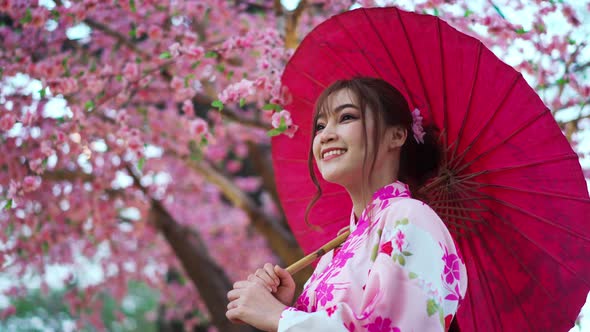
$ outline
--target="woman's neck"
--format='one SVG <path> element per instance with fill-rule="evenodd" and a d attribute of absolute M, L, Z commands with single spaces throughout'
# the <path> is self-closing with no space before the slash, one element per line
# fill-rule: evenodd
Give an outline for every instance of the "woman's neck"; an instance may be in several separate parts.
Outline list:
<path fill-rule="evenodd" d="M 364 210 L 371 201 L 373 196 L 376 191 L 385 186 L 396 181 L 398 179 L 395 177 L 384 177 L 379 180 L 375 180 L 370 184 L 361 184 L 357 187 L 346 187 L 353 204 L 353 211 L 356 217 L 357 222 L 358 221 Z"/>

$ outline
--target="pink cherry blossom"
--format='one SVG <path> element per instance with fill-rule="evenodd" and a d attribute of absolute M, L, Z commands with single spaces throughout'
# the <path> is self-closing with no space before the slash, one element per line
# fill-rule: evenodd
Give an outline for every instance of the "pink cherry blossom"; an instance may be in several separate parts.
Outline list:
<path fill-rule="evenodd" d="M 255 94 L 254 82 L 243 78 L 240 82 L 229 85 L 225 90 L 220 93 L 219 98 L 224 104 L 236 102 L 242 98 L 246 98 L 250 96 Z"/>
<path fill-rule="evenodd" d="M 182 48 L 182 52 L 189 58 L 194 61 L 195 60 L 199 60 L 204 56 L 205 52 L 204 48 L 200 46 L 188 46 Z"/>
<path fill-rule="evenodd" d="M 179 56 L 180 52 L 180 44 L 177 42 L 174 43 L 168 47 L 169 51 L 173 58 Z"/>
<path fill-rule="evenodd" d="M 190 125 L 191 129 L 190 128 L 191 135 L 198 136 L 200 136 L 204 134 L 208 131 L 208 126 L 207 122 L 200 118 L 199 118 L 192 120 Z"/>
<path fill-rule="evenodd" d="M 147 31 L 147 33 L 149 38 L 155 40 L 157 40 L 161 38 L 163 34 L 162 30 L 159 26 L 155 25 L 150 25 Z"/>
<path fill-rule="evenodd" d="M 56 78 L 48 80 L 47 83 L 53 94 L 60 94 L 67 95 L 76 92 L 78 89 L 78 85 L 77 81 L 73 78 L 68 77 L 66 78 Z"/>
<path fill-rule="evenodd" d="M 293 125 L 293 121 L 292 121 L 290 112 L 286 110 L 282 110 L 282 111 L 273 114 L 271 123 L 273 127 L 278 128 L 280 125 L 281 119 L 283 119 L 287 127 Z"/>
<path fill-rule="evenodd" d="M 9 305 L 9 306 L 3 309 L 2 310 L 0 313 L 0 319 L 4 321 L 5 320 L 16 313 L 16 307 L 13 305 Z"/>
<path fill-rule="evenodd" d="M 182 110 L 185 114 L 190 115 L 194 114 L 194 109 L 193 104 L 191 100 L 185 100 L 182 105 Z"/>
<path fill-rule="evenodd" d="M 123 76 L 129 81 L 133 81 L 138 79 L 139 77 L 139 66 L 137 63 L 131 62 L 125 65 L 123 69 Z"/>
<path fill-rule="evenodd" d="M 11 113 L 7 113 L 0 117 L 0 130 L 4 131 L 8 131 L 13 127 L 16 122 L 16 117 Z"/>

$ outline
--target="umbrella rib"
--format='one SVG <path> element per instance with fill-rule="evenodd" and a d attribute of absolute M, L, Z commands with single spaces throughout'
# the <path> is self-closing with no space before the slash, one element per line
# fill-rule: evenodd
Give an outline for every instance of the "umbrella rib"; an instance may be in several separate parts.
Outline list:
<path fill-rule="evenodd" d="M 448 146 L 448 130 L 447 132 L 448 124 L 448 115 L 447 113 L 449 109 L 448 105 L 447 92 L 446 77 L 445 64 L 445 59 L 443 49 L 443 43 L 442 32 L 440 26 L 440 20 L 436 20 L 436 26 L 438 34 L 439 48 L 439 52 L 441 56 L 441 70 L 442 82 L 444 82 L 442 85 L 443 111 L 442 110 L 443 118 L 443 137 L 444 139 L 442 143 L 444 147 Z M 448 161 L 448 153 L 443 153 L 444 162 L 445 166 Z"/>
<path fill-rule="evenodd" d="M 513 187 L 502 185 L 496 184 L 475 182 L 475 181 L 465 180 L 461 182 L 471 185 L 479 187 L 477 188 L 490 187 L 497 188 L 507 190 L 519 192 L 546 196 L 554 198 L 558 198 L 570 200 L 577 201 L 584 203 L 590 204 L 590 198 L 581 197 L 577 196 L 572 196 L 564 194 L 547 191 L 542 191 L 530 190 Z"/>
<path fill-rule="evenodd" d="M 500 318 L 500 314 L 498 313 L 496 308 L 498 307 L 494 298 L 493 295 L 494 294 L 490 287 L 490 284 L 487 277 L 483 272 L 485 268 L 483 264 L 479 258 L 481 256 L 473 254 L 472 257 L 475 262 L 475 266 L 480 266 L 476 270 L 477 274 L 481 277 L 477 279 L 486 281 L 483 284 L 480 280 L 480 289 L 484 289 L 483 285 L 485 285 L 489 295 L 489 298 L 491 298 L 493 304 L 491 308 L 496 317 L 496 322 L 500 322 L 501 327 L 502 326 Z M 474 253 L 476 252 L 474 245 L 473 247 L 473 242 L 468 239 L 463 240 L 467 243 L 471 250 L 470 251 Z M 484 297 L 488 303 L 488 307 L 490 307 L 486 297 Z M 461 192 L 456 194 L 461 195 Z M 479 228 L 476 232 L 479 233 Z M 476 321 L 474 318 L 474 322 Z"/>
<path fill-rule="evenodd" d="M 441 190 L 443 199 L 447 199 L 449 198 L 449 194 L 448 190 Z M 448 208 L 448 204 L 443 211 L 444 211 L 444 214 L 449 215 L 450 213 Z"/>
<path fill-rule="evenodd" d="M 478 140 L 489 127 L 496 115 L 498 110 L 502 108 L 508 98 L 511 94 L 514 89 L 513 89 L 516 84 L 522 76 L 517 74 L 511 83 L 510 87 L 500 103 L 496 108 L 492 115 L 486 122 L 483 127 L 479 130 L 479 134 L 475 137 L 461 153 L 453 162 L 452 166 L 454 166 L 462 161 L 465 157 L 467 153 L 468 153 Z"/>
<path fill-rule="evenodd" d="M 550 114 L 548 109 L 546 107 L 543 112 L 541 112 L 519 128 L 511 134 L 506 137 L 505 139 L 494 146 L 485 151 L 480 153 L 473 159 L 465 163 L 456 169 L 457 174 L 462 171 L 471 165 L 476 161 L 489 154 L 497 149 L 510 140 L 515 136 L 519 134 L 544 116 Z M 481 134 L 477 136 L 481 138 Z"/>
<path fill-rule="evenodd" d="M 533 272 L 528 269 L 527 267 L 518 256 L 514 250 L 503 241 L 503 238 L 492 228 L 490 227 L 487 229 L 492 231 L 491 233 L 495 236 L 510 253 L 516 260 L 521 268 L 527 273 L 530 278 L 534 280 L 544 293 L 549 297 L 551 297 L 550 293 L 542 284 Z M 541 249 L 536 243 L 532 241 L 521 232 L 511 223 L 504 219 L 504 217 L 496 213 L 492 210 L 488 208 L 490 213 L 507 224 L 511 225 L 515 232 L 536 246 Z M 482 205 L 487 207 L 483 202 L 479 200 L 475 200 L 474 203 L 482 206 Z M 488 249 L 487 243 L 482 242 L 482 244 L 485 244 Z M 525 312 L 523 312 L 523 316 L 527 317 Z M 501 271 L 504 278 L 506 278 L 503 272 Z M 527 318 L 527 321 L 531 327 L 531 325 Z M 554 260 L 559 263 L 555 258 Z M 575 272 L 574 275 L 578 275 Z M 546 253 L 548 252 L 542 250 Z M 552 257 L 551 255 L 548 256 Z"/>
<path fill-rule="evenodd" d="M 522 213 L 530 217 L 543 222 L 548 225 L 553 226 L 562 230 L 573 236 L 588 242 L 590 242 L 590 238 L 583 236 L 574 231 L 567 228 L 562 225 L 555 223 L 543 217 L 538 216 L 517 206 L 487 194 L 482 193 L 478 190 L 474 188 L 469 188 L 458 184 L 458 186 L 464 187 L 464 190 L 471 191 L 483 196 L 490 201 L 494 201 L 505 206 L 514 210 Z M 511 225 L 511 223 L 507 223 Z"/>
<path fill-rule="evenodd" d="M 403 20 L 402 21 L 401 15 L 398 9 L 396 7 L 395 11 L 397 15 L 400 24 L 409 48 L 412 58 L 414 65 L 416 69 L 424 97 L 425 97 L 427 105 L 430 105 L 429 97 L 426 91 L 424 83 L 423 76 L 418 65 L 416 61 L 416 55 L 412 44 L 410 41 L 406 27 Z M 432 111 L 430 107 L 428 107 L 430 114 L 430 119 L 434 119 Z"/>
<path fill-rule="evenodd" d="M 452 210 L 456 211 L 475 212 L 486 212 L 487 210 L 480 209 L 474 208 L 469 208 L 461 206 L 456 206 L 458 207 L 453 207 Z M 434 208 L 440 206 L 436 204 L 433 204 L 429 206 Z M 453 199 L 449 199 L 446 201 L 454 203 L 455 200 Z M 446 204 L 445 206 L 447 206 Z"/>
<path fill-rule="evenodd" d="M 582 280 L 590 287 L 590 280 L 588 280 L 584 277 L 580 277 L 578 273 L 572 269 L 562 261 L 558 259 L 552 254 L 548 252 L 541 246 L 535 241 L 524 234 L 512 223 L 508 221 L 498 214 L 491 209 L 488 211 L 502 221 L 505 225 L 510 227 L 524 238 L 534 245 L 540 250 L 555 261 L 566 269 L 572 274 L 578 277 Z M 474 191 L 486 198 L 487 200 L 494 201 L 507 207 L 522 213 L 530 216 L 539 220 L 544 220 L 539 217 L 533 214 L 523 210 L 507 202 L 498 199 L 494 197 L 466 187 L 461 185 L 458 185 L 464 187 L 463 190 L 470 191 Z M 563 227 L 558 227 L 561 229 L 566 231 L 572 235 L 576 236 L 577 234 L 574 233 L 568 229 L 564 229 Z M 581 236 L 577 236 L 579 238 L 586 241 L 590 242 L 590 239 Z M 481 201 L 475 200 L 476 204 L 483 204 Z M 557 225 L 552 223 L 548 223 L 551 225 L 557 227 Z M 488 229 L 493 230 L 491 227 Z"/>
<path fill-rule="evenodd" d="M 364 51 L 364 47 L 361 47 L 356 40 L 350 33 L 350 32 L 346 27 L 340 20 L 340 16 L 335 16 L 336 20 L 342 29 L 347 35 L 349 39 L 353 41 L 356 46 L 356 49 L 360 51 L 360 52 L 363 56 L 363 58 L 367 64 L 371 67 L 374 73 L 380 77 L 384 76 L 380 74 L 378 70 L 373 64 L 366 56 L 366 54 Z"/>
<path fill-rule="evenodd" d="M 518 308 L 526 322 L 530 330 L 533 330 L 532 325 L 528 316 L 524 310 L 522 304 L 522 300 L 517 297 L 514 290 L 509 282 L 506 274 L 504 269 L 497 269 L 498 273 L 501 277 L 504 284 L 503 288 L 508 290 L 514 299 L 519 302 Z M 489 253 L 491 249 L 487 242 L 485 237 L 482 237 L 481 243 L 484 248 L 485 246 L 485 251 Z M 519 258 L 516 256 L 514 251 L 508 246 L 504 244 L 504 248 L 508 250 L 513 257 L 519 262 L 520 262 Z M 542 285 L 541 287 L 549 297 L 550 294 Z M 501 238 L 494 232 L 495 237 L 501 240 Z M 527 270 L 529 276 L 533 276 L 531 272 Z"/>
<path fill-rule="evenodd" d="M 474 220 L 470 218 L 466 218 L 460 217 L 455 214 L 452 214 L 450 210 L 455 210 L 449 205 L 445 205 L 439 209 L 447 212 L 435 211 L 439 216 L 448 217 L 453 217 L 457 219 L 465 220 L 469 220 L 475 222 L 479 220 Z M 475 229 L 470 227 L 464 222 L 462 223 L 458 221 L 450 221 L 447 217 L 445 223 L 452 226 L 456 229 L 456 228 L 460 228 L 465 230 L 472 231 Z M 436 190 L 434 197 L 443 197 L 450 202 L 455 203 L 454 201 L 449 199 L 449 192 L 441 190 Z M 458 229 L 454 232 L 458 233 Z M 433 206 L 429 205 L 431 208 Z"/>
<path fill-rule="evenodd" d="M 578 160 L 578 155 L 568 153 L 568 154 L 553 157 L 549 159 L 540 160 L 526 163 L 517 165 L 506 166 L 492 169 L 488 169 L 481 171 L 472 173 L 468 173 L 458 176 L 459 178 L 465 176 L 473 174 L 477 176 L 483 175 L 485 174 L 496 173 L 513 170 L 523 168 L 533 167 L 539 165 L 543 165 L 550 164 L 556 162 L 571 160 Z"/>
<path fill-rule="evenodd" d="M 474 248 L 471 241 L 466 241 L 471 250 L 470 251 L 474 253 L 472 256 L 474 263 L 478 268 L 475 269 L 479 277 L 477 280 L 480 281 L 480 290 L 487 290 L 488 296 L 484 296 L 488 305 L 496 319 L 490 321 L 494 321 L 500 324 L 500 327 L 502 327 L 500 315 L 497 311 L 497 306 L 496 301 L 490 286 L 487 276 L 483 272 L 486 268 L 478 257 L 480 256 L 475 254 L 476 250 Z M 492 305 L 489 304 L 488 299 L 491 299 Z M 475 323 L 476 319 L 473 320 Z"/>
<path fill-rule="evenodd" d="M 473 83 L 469 92 L 467 108 L 457 135 L 457 137 L 453 143 L 454 146 L 452 151 L 450 160 L 452 161 L 455 158 L 459 144 L 460 139 L 461 140 L 466 122 L 472 108 L 473 97 L 473 93 L 475 89 L 475 84 L 477 83 L 479 76 L 479 71 L 482 49 L 483 44 L 479 40 L 477 44 L 478 45 L 477 50 L 477 60 L 475 66 L 475 76 L 473 79 Z"/>
<path fill-rule="evenodd" d="M 472 198 L 454 198 L 446 200 L 440 200 L 432 201 L 432 202 L 437 203 L 432 205 L 437 205 L 438 203 L 444 203 L 456 202 L 471 201 L 474 199 Z"/>
<path fill-rule="evenodd" d="M 407 90 L 407 83 L 402 75 L 396 62 L 390 51 L 374 23 L 370 16 L 367 14 L 367 10 L 363 8 L 362 12 L 363 12 L 373 31 L 378 38 L 381 43 L 382 48 L 385 50 L 391 63 L 395 69 L 398 75 L 402 82 L 403 88 Z M 409 91 L 405 91 L 408 97 L 413 98 Z M 415 101 L 414 102 L 415 105 Z"/>
<path fill-rule="evenodd" d="M 297 71 L 301 72 L 299 73 L 308 79 L 319 87 L 323 90 L 327 87 L 326 85 L 317 80 L 308 73 L 305 71 L 300 69 Z M 296 68 L 294 69 L 298 69 L 298 68 L 294 65 L 292 64 L 291 66 Z M 306 101 L 308 100 L 306 99 L 305 99 Z"/>
<path fill-rule="evenodd" d="M 450 217 L 472 222 L 477 223 L 481 221 L 478 219 L 466 216 L 460 216 L 447 211 L 449 211 L 451 209 L 447 207 L 448 208 L 444 208 L 443 211 L 436 213 L 440 216 Z M 443 212 L 446 211 L 448 212 Z"/>
<path fill-rule="evenodd" d="M 466 228 L 472 231 L 475 230 L 478 224 L 481 224 L 484 219 L 480 213 L 489 212 L 489 208 L 482 208 L 466 207 L 463 205 L 473 204 L 473 199 L 468 200 L 464 200 L 464 204 L 459 205 L 458 199 L 450 204 L 457 206 L 453 209 L 458 213 L 461 218 L 465 218 L 470 217 L 472 222 L 473 222 L 473 226 L 469 226 L 466 222 Z M 472 214 L 476 214 L 476 218 L 473 218 Z M 459 194 L 455 192 L 455 196 L 459 196 Z"/>
<path fill-rule="evenodd" d="M 516 260 L 523 269 L 528 273 L 531 278 L 536 279 L 534 276 L 521 262 L 522 261 L 516 254 L 503 240 L 492 227 L 487 228 L 493 232 L 491 232 L 503 246 Z M 516 298 L 516 296 L 510 285 L 504 272 L 502 269 L 498 269 L 499 274 L 501 275 L 505 285 L 508 289 L 514 298 Z M 521 305 L 517 306 L 525 319 L 530 329 L 531 324 L 526 314 L 523 310 Z M 485 237 L 479 237 L 481 240 L 481 244 L 486 247 L 487 253 L 491 252 L 490 248 L 485 240 Z M 496 214 L 488 207 L 487 209 L 489 213 Z M 550 295 L 548 291 L 541 286 L 545 292 L 548 296 Z M 477 204 L 481 206 L 479 201 L 475 200 L 473 204 Z M 480 218 L 485 222 L 485 219 L 480 214 Z M 461 194 L 465 194 L 462 191 Z"/>

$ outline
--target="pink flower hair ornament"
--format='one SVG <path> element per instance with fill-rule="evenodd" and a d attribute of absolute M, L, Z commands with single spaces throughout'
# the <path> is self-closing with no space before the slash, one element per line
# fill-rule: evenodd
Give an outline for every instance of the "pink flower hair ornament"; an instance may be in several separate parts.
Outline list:
<path fill-rule="evenodd" d="M 413 117 L 412 125 L 412 129 L 414 138 L 417 142 L 422 144 L 424 143 L 424 139 L 422 138 L 426 135 L 425 134 L 422 123 L 423 119 L 421 115 L 420 110 L 417 108 L 412 111 L 412 119 Z"/>

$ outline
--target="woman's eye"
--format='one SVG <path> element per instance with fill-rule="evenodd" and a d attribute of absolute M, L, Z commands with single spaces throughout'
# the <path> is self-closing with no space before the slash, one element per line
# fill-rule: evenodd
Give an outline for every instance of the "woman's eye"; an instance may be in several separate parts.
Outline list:
<path fill-rule="evenodd" d="M 322 124 L 317 124 L 315 130 L 316 128 L 316 132 L 321 130 L 325 128 L 326 127 Z"/>
<path fill-rule="evenodd" d="M 350 119 L 354 119 L 356 118 L 352 115 L 348 114 L 344 114 L 341 118 L 341 121 L 352 120 Z"/>

